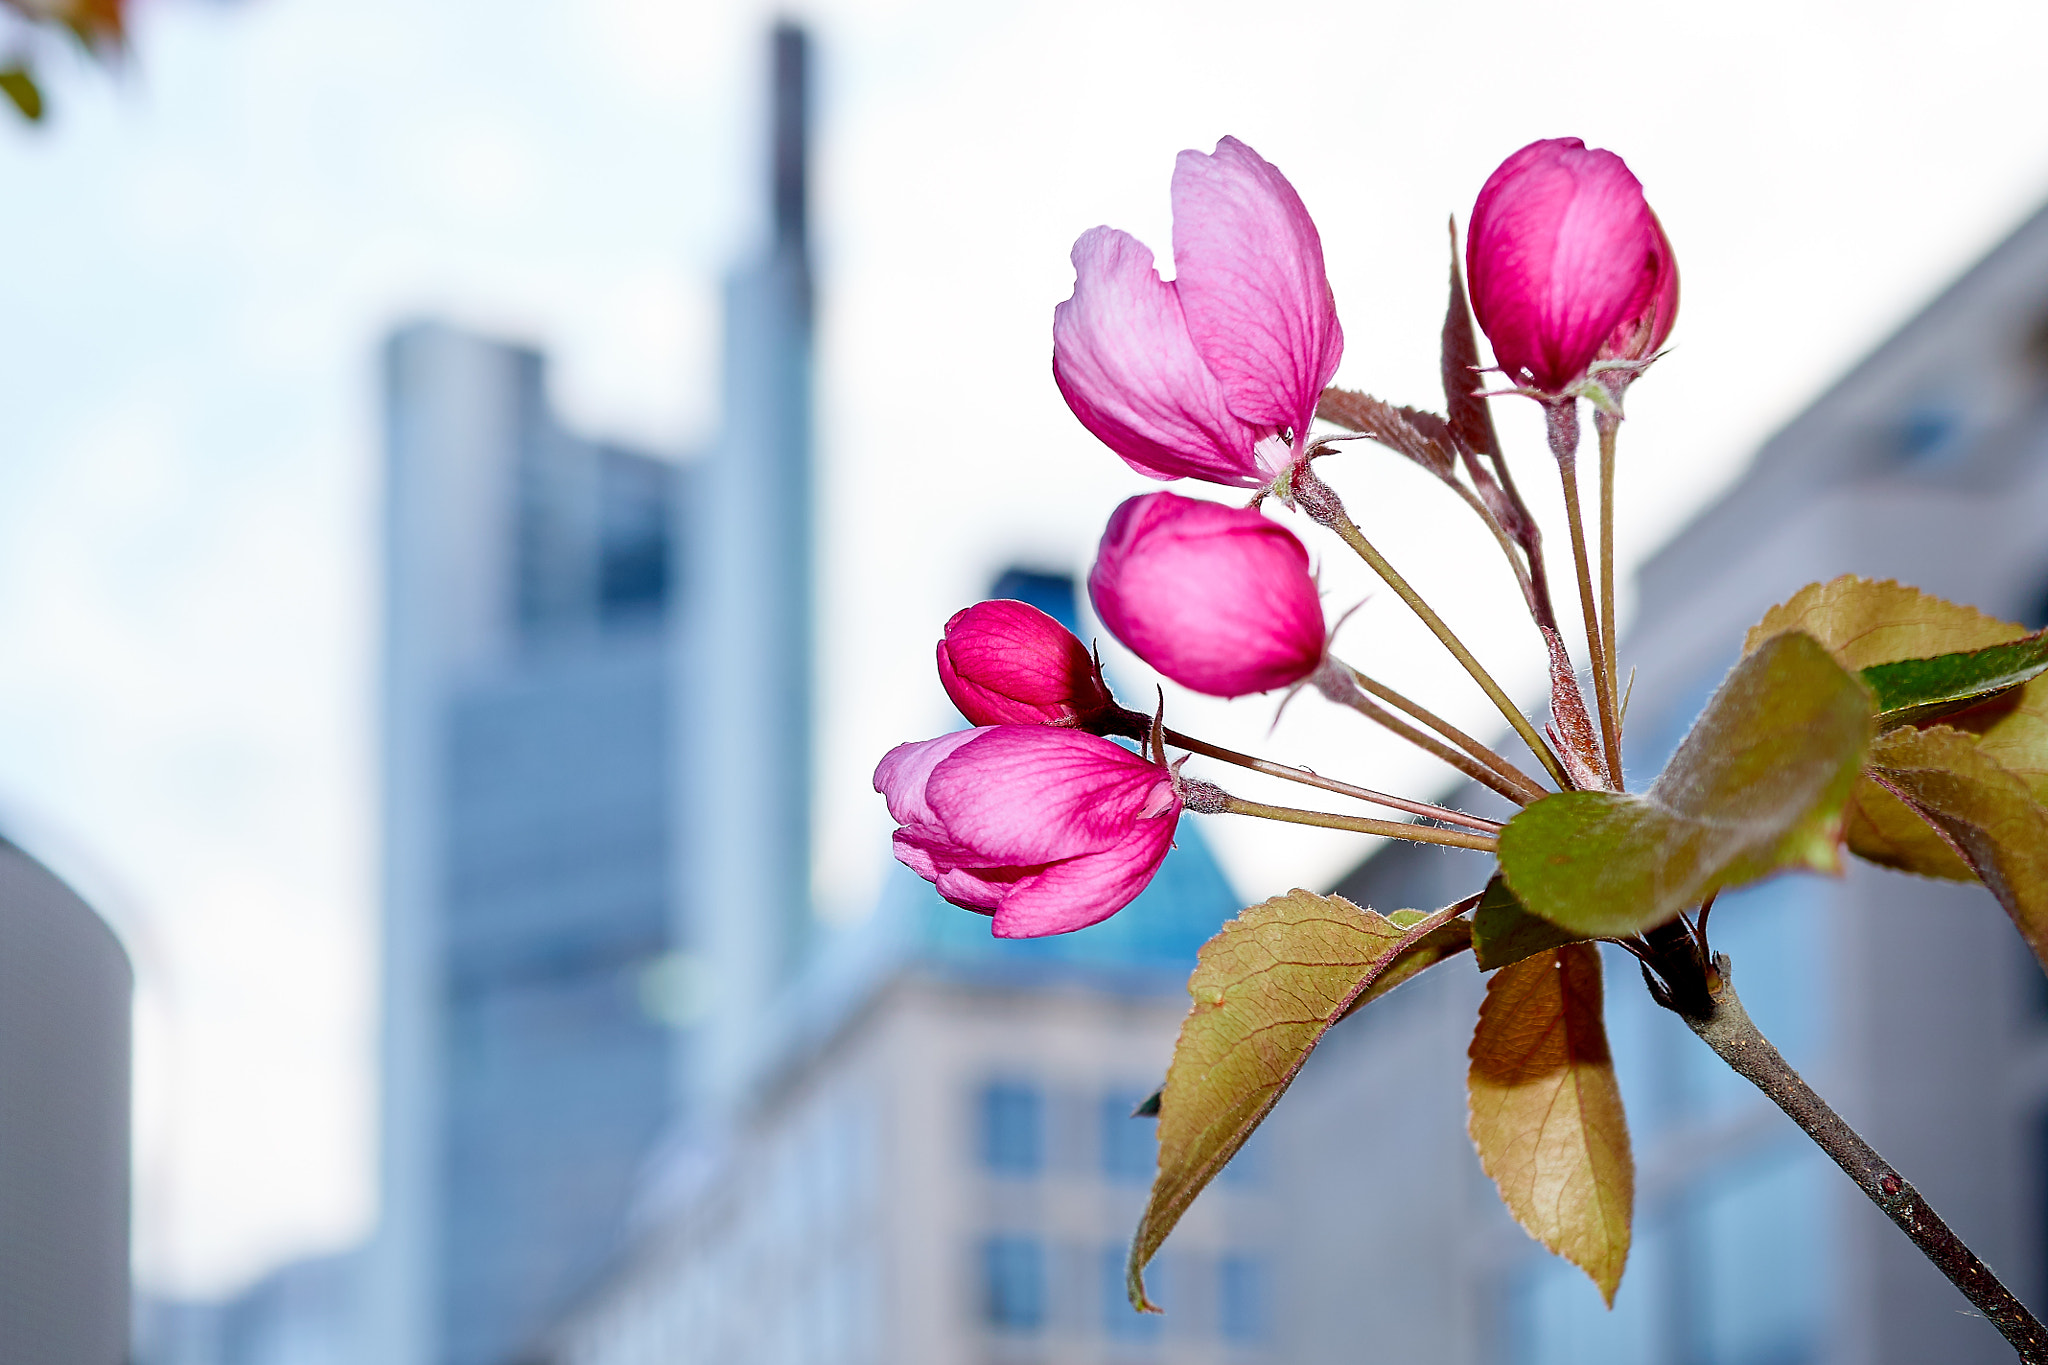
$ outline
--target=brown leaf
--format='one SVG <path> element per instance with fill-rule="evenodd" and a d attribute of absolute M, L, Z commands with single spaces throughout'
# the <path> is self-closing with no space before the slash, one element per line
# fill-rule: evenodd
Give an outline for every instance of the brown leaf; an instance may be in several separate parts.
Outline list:
<path fill-rule="evenodd" d="M 1455 478 L 1456 458 L 1451 430 L 1443 418 L 1414 408 L 1396 407 L 1366 394 L 1333 387 L 1324 390 L 1318 402 L 1317 415 L 1327 421 L 1364 434 L 1411 459 L 1446 481 Z"/>
<path fill-rule="evenodd" d="M 1194 1003 L 1180 1034 L 1159 1103 L 1159 1170 L 1132 1245 L 1126 1282 L 1134 1307 L 1156 1312 L 1146 1297 L 1141 1273 L 1189 1204 L 1242 1146 L 1284 1092 L 1326 1031 L 1345 1015 L 1430 966 L 1470 947 L 1472 929 L 1462 918 L 1421 930 L 1340 899 L 1297 890 L 1244 910 L 1203 947 L 1188 987 Z"/>
<path fill-rule="evenodd" d="M 2025 782 L 1986 755 L 1973 737 L 1941 725 L 1924 729 L 1900 729 L 1884 735 L 1871 747 L 1869 773 L 1947 834 L 2007 912 L 2040 961 L 2048 967 L 2048 816 Z"/>
<path fill-rule="evenodd" d="M 1872 863 L 1928 877 L 1969 882 L 1978 881 L 1975 871 L 1945 836 L 1932 827 L 1918 812 L 1866 774 L 1859 776 L 1845 809 L 1844 841 L 1851 852 Z"/>
<path fill-rule="evenodd" d="M 2030 633 L 2025 629 L 1890 580 L 1873 581 L 1846 574 L 1828 582 L 1808 585 L 1783 604 L 1772 608 L 1748 634 L 1744 648 L 1745 655 L 1776 635 L 1797 629 L 1815 637 L 1852 672 L 1877 664 L 1963 652 L 2020 639 Z"/>
<path fill-rule="evenodd" d="M 1442 333 L 1441 373 L 1450 426 L 1457 439 L 1468 449 L 1479 454 L 1498 455 L 1500 447 L 1489 404 L 1475 393 L 1481 387 L 1480 358 L 1459 257 L 1455 218 L 1450 222 L 1450 297 Z"/>
<path fill-rule="evenodd" d="M 1469 1056 L 1470 1132 L 1481 1161 L 1512 1215 L 1539 1243 L 1584 1269 L 1611 1307 L 1628 1256 L 1633 1195 L 1633 1166 L 1622 1103 L 1604 1031 L 1600 957 L 1593 944 L 1561 946 L 1503 968 L 1490 979 Z"/>

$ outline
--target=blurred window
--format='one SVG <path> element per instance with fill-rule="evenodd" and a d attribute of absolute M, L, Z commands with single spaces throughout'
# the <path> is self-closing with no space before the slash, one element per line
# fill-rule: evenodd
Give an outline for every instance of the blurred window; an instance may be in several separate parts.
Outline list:
<path fill-rule="evenodd" d="M 1235 1344 L 1252 1345 L 1267 1342 L 1271 1331 L 1270 1280 L 1266 1263 L 1262 1258 L 1239 1254 L 1229 1254 L 1220 1258 L 1217 1265 L 1218 1281 L 1217 1315 L 1219 1333 L 1227 1341 Z"/>
<path fill-rule="evenodd" d="M 979 1102 L 979 1145 L 982 1164 L 988 1170 L 1007 1175 L 1026 1176 L 1039 1174 L 1044 1164 L 1044 1101 L 1038 1087 L 1020 1081 L 996 1081 L 983 1086 Z"/>
<path fill-rule="evenodd" d="M 1099 1150 L 1103 1177 L 1119 1183 L 1142 1183 L 1151 1180 L 1156 1170 L 1156 1119 L 1132 1117 L 1132 1112 L 1147 1096 L 1136 1089 L 1110 1091 L 1101 1098 L 1098 1113 Z"/>
<path fill-rule="evenodd" d="M 1046 1315 L 1046 1272 L 1044 1248 L 1038 1239 L 1025 1236 L 992 1236 L 982 1246 L 982 1320 L 989 1326 L 1003 1331 L 1034 1332 L 1043 1326 Z"/>

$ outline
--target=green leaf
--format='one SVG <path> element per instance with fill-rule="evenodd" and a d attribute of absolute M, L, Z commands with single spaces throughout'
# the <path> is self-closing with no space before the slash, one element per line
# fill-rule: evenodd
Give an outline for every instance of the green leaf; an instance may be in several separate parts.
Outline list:
<path fill-rule="evenodd" d="M 1127 1285 L 1133 1305 L 1143 1311 L 1158 1311 L 1145 1296 L 1142 1271 L 1193 1199 L 1238 1151 L 1284 1092 L 1326 1031 L 1352 1010 L 1470 945 L 1470 924 L 1457 918 L 1432 928 L 1407 927 L 1342 899 L 1296 890 L 1244 910 L 1203 947 L 1188 987 L 1194 1003 L 1181 1031 L 1159 1103 L 1159 1169 L 1129 1254 Z"/>
<path fill-rule="evenodd" d="M 1633 1198 L 1633 1165 L 1622 1102 L 1603 1025 L 1601 966 L 1598 948 L 1584 943 L 1554 948 L 1506 967 L 1490 978 L 1469 1055 L 1469 1130 L 1483 1166 L 1512 1215 L 1539 1243 L 1585 1270 L 1611 1307 L 1628 1256 Z"/>
<path fill-rule="evenodd" d="M 45 107 L 41 92 L 31 72 L 22 64 L 14 63 L 0 70 L 0 88 L 24 118 L 31 122 L 38 122 L 43 118 Z"/>
<path fill-rule="evenodd" d="M 1869 694 L 1812 637 L 1794 631 L 1768 640 L 1732 670 L 1655 784 L 1643 795 L 1578 790 L 1546 796 L 1517 813 L 1500 834 L 1499 860 L 1508 883 L 1529 913 L 1590 937 L 1622 936 L 1663 923 L 1715 892 L 1797 866 L 1838 873 L 1843 808 L 1870 740 Z"/>
<path fill-rule="evenodd" d="M 1850 575 L 1807 586 L 1782 605 L 1772 608 L 1748 634 L 1744 653 L 1752 653 L 1770 638 L 1798 630 L 1815 638 L 1848 669 L 1857 670 L 1901 660 L 1931 658 L 2019 640 L 2029 633 L 2026 629 L 1892 581 L 1873 581 Z"/>
<path fill-rule="evenodd" d="M 1881 730 L 1924 721 L 1977 704 L 1998 693 L 2020 686 L 2048 671 L 2048 630 L 2014 641 L 1965 652 L 1872 665 L 1861 670 L 1860 676 L 1875 698 Z"/>
<path fill-rule="evenodd" d="M 1902 729 L 1883 736 L 1871 748 L 1869 773 L 1945 833 L 2009 914 L 2038 959 L 2048 966 L 2048 816 L 2025 782 L 1985 754 L 1972 737 L 1946 727 Z"/>
<path fill-rule="evenodd" d="M 1563 928 L 1528 912 L 1508 887 L 1503 877 L 1497 874 L 1489 882 L 1472 920 L 1475 958 L 1482 972 L 1504 967 L 1541 952 L 1570 943 L 1583 941 L 1586 936 Z"/>

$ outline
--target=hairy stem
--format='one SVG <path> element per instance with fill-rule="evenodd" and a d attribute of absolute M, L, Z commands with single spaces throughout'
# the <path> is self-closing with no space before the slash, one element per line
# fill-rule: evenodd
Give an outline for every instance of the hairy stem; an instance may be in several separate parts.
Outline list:
<path fill-rule="evenodd" d="M 1346 512 L 1336 494 L 1305 465 L 1295 473 L 1291 489 L 1300 506 L 1318 523 L 1335 532 L 1394 590 L 1468 672 L 1534 753 L 1561 789 L 1572 786 L 1562 766 L 1538 732 L 1466 646 L 1368 540 Z"/>
<path fill-rule="evenodd" d="M 1355 669 L 1346 666 L 1353 680 L 1360 689 L 1401 711 L 1438 733 L 1513 786 L 1521 795 L 1515 798 L 1524 803 L 1548 794 L 1532 777 L 1494 750 L 1402 694 Z"/>
<path fill-rule="evenodd" d="M 1283 822 L 1342 830 L 1430 844 L 1492 852 L 1497 849 L 1497 839 L 1490 834 L 1442 829 L 1403 822 L 1348 816 L 1269 805 L 1223 794 L 1220 813 L 1247 815 Z"/>
<path fill-rule="evenodd" d="M 1600 449 L 1600 600 L 1603 648 L 1606 667 L 1603 682 L 1606 711 L 1615 717 L 1614 732 L 1610 745 L 1609 764 L 1617 791 L 1623 787 L 1620 748 L 1623 738 L 1618 699 L 1618 673 L 1614 581 L 1614 493 L 1616 469 L 1616 448 L 1619 420 L 1604 412 L 1595 412 L 1595 423 Z"/>
<path fill-rule="evenodd" d="M 2003 1336 L 2027 1365 L 2048 1365 L 2048 1330 L 1936 1213 L 1918 1191 L 1822 1100 L 1757 1029 L 1732 986 L 1730 960 L 1722 953 L 1700 976 L 1704 1003 L 1681 1009 L 1677 992 L 1651 987 L 1659 1002 L 1675 1010 L 1702 1041 L 1791 1118 Z M 1683 971 L 1675 960 L 1657 962 L 1660 977 L 1668 967 Z M 1691 942 L 1691 932 L 1679 928 L 1678 935 Z M 1690 951 L 1697 963 L 1696 945 Z"/>
<path fill-rule="evenodd" d="M 1576 399 L 1546 407 L 1549 440 L 1559 468 L 1593 678 L 1595 700 L 1609 785 L 1614 785 L 1614 756 L 1619 748 L 1614 725 L 1614 707 L 1604 684 L 1608 674 L 1601 619 L 1596 603 L 1576 470 L 1577 420 Z"/>
<path fill-rule="evenodd" d="M 1261 773 L 1396 810 L 1485 832 L 1496 832 L 1502 827 L 1500 823 L 1431 803 L 1413 800 L 1326 778 L 1307 769 L 1288 766 L 1241 753 L 1199 740 L 1169 728 L 1163 731 L 1166 742 L 1181 749 Z"/>
<path fill-rule="evenodd" d="M 1524 778 L 1511 778 L 1406 723 L 1362 695 L 1355 694 L 1338 700 L 1375 723 L 1519 806 L 1526 805 L 1546 794 L 1545 790 Z"/>

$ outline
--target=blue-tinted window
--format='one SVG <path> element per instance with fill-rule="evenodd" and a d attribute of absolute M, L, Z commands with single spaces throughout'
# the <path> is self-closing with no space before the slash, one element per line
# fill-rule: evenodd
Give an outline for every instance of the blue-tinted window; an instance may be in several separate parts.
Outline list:
<path fill-rule="evenodd" d="M 1262 1258 L 1233 1254 L 1221 1257 L 1217 1263 L 1218 1283 L 1217 1311 L 1219 1333 L 1226 1341 L 1237 1344 L 1259 1344 L 1268 1340 L 1271 1333 L 1270 1279 L 1266 1263 Z"/>
<path fill-rule="evenodd" d="M 1046 1315 L 1046 1271 L 1044 1246 L 1035 1238 L 1020 1236 L 996 1236 L 985 1241 L 982 1248 L 982 1318 L 990 1326 L 1004 1331 L 1031 1332 L 1042 1328 Z"/>
<path fill-rule="evenodd" d="M 1655 1220 L 1639 1220 L 1625 1275 L 1611 1312 L 1583 1272 L 1560 1258 L 1534 1254 L 1513 1279 L 1503 1326 L 1505 1339 L 1499 1357 L 1515 1365 L 1661 1365 L 1669 1359 L 1659 1348 L 1670 1334 L 1671 1239 Z"/>
<path fill-rule="evenodd" d="M 979 1142 L 981 1162 L 987 1170 L 1013 1175 L 1036 1175 L 1044 1166 L 1044 1103 L 1039 1089 L 1027 1083 L 1004 1081 L 987 1084 L 981 1092 L 979 1107 Z"/>
<path fill-rule="evenodd" d="M 1132 1111 L 1145 1097 L 1141 1092 L 1120 1090 L 1107 1093 L 1098 1105 L 1098 1139 L 1102 1174 L 1111 1181 L 1137 1183 L 1150 1181 L 1157 1170 L 1156 1119 L 1132 1117 Z"/>
<path fill-rule="evenodd" d="M 1697 1193 L 1690 1215 L 1694 1246 L 1691 1269 L 1699 1297 L 1691 1319 L 1698 1333 L 1701 1365 L 1806 1365 L 1815 1358 L 1827 1288 L 1820 1275 L 1828 1259 L 1824 1229 L 1825 1181 L 1837 1178 L 1818 1152 L 1800 1142 L 1722 1173 Z"/>
<path fill-rule="evenodd" d="M 1953 406 L 1932 402 L 1921 402 L 1910 407 L 1899 420 L 1895 432 L 1896 451 L 1902 461 L 1909 464 L 1933 466 L 1949 462 L 1961 454 L 1963 425 L 1960 414 Z"/>
<path fill-rule="evenodd" d="M 1105 1335 L 1123 1341 L 1153 1341 L 1161 1335 L 1165 1318 L 1160 1314 L 1140 1313 L 1130 1305 L 1126 1277 L 1128 1250 L 1123 1244 L 1112 1244 L 1101 1249 L 1099 1277 Z M 1158 1257 L 1147 1269 L 1145 1277 L 1148 1297 L 1157 1306 L 1167 1310 L 1170 1281 L 1168 1257 Z"/>

